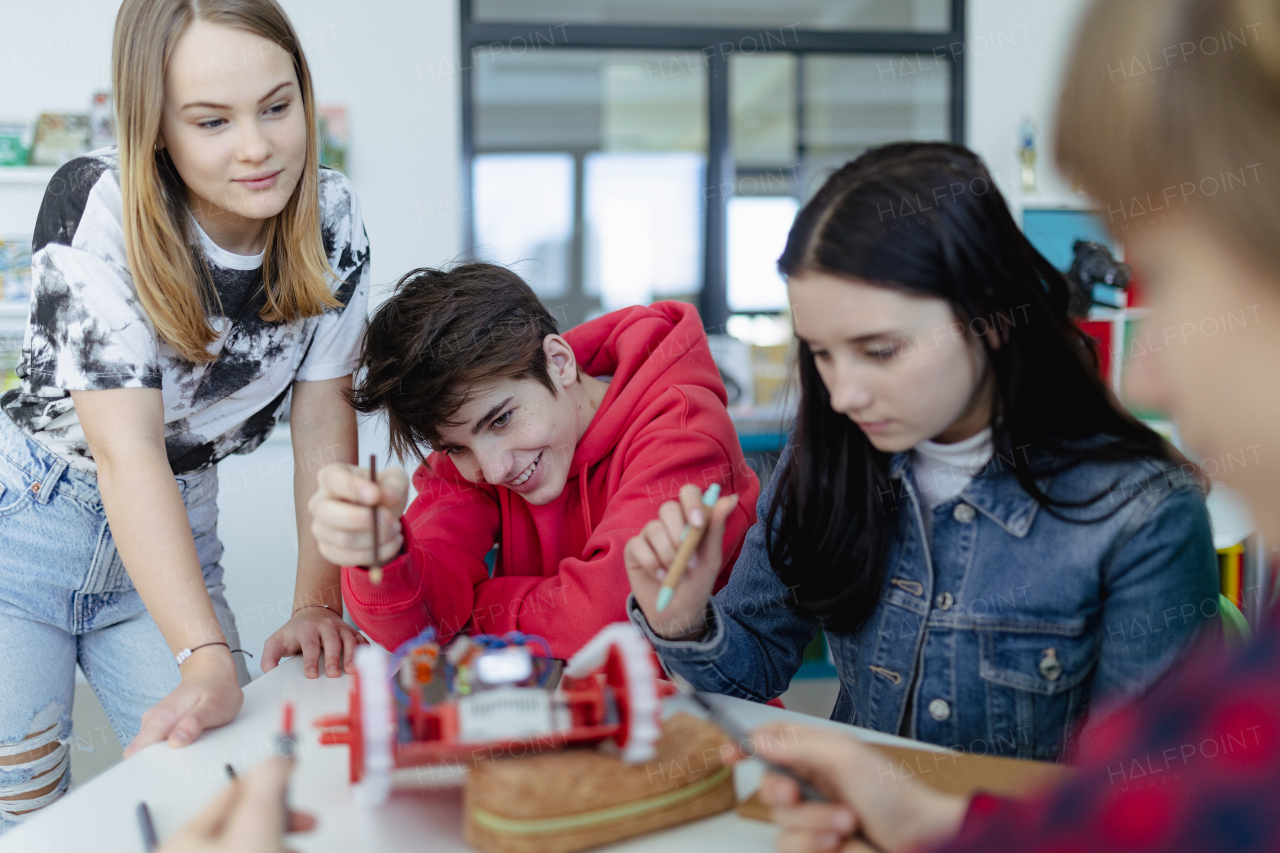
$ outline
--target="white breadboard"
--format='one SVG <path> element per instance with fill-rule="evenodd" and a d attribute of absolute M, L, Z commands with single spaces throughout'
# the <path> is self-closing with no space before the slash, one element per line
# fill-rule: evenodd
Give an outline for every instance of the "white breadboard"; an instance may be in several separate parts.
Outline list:
<path fill-rule="evenodd" d="M 458 699 L 459 742 L 488 742 L 522 738 L 550 733 L 553 729 L 551 695 L 548 691 L 538 688 L 516 687 L 503 687 L 470 694 Z"/>

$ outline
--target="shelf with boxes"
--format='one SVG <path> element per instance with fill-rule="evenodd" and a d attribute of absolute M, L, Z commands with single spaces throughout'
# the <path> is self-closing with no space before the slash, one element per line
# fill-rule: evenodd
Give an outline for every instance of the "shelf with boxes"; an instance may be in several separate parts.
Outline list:
<path fill-rule="evenodd" d="M 20 354 L 25 323 L 29 310 L 31 287 L 31 245 L 29 237 L 0 237 L 0 394 L 19 384 L 15 369 Z"/>
<path fill-rule="evenodd" d="M 28 312 L 31 283 L 31 239 L 37 214 L 47 186 L 57 168 L 52 166 L 7 166 L 0 166 L 0 339 L 21 333 Z M 4 356 L 0 354 L 0 375 L 4 370 Z M 4 340 L 0 341 L 0 350 L 5 348 Z"/>
<path fill-rule="evenodd" d="M 8 153 L 7 164 L 0 166 L 0 394 L 16 386 L 19 381 L 14 371 L 20 355 L 23 335 L 30 305 L 31 279 L 31 241 L 36 217 L 47 187 L 58 167 L 51 165 L 12 165 L 14 159 L 26 154 L 26 149 L 16 154 L 20 142 L 5 136 L 5 126 L 0 126 L 0 147 Z"/>

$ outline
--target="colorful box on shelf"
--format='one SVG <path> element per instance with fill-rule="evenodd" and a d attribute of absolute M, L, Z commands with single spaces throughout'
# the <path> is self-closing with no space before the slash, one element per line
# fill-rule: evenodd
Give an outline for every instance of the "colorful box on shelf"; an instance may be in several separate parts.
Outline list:
<path fill-rule="evenodd" d="M 1220 592 L 1238 608 L 1243 609 L 1245 584 L 1245 546 L 1243 542 L 1226 548 L 1218 549 L 1218 553 L 1220 576 Z"/>
<path fill-rule="evenodd" d="M 25 303 L 30 299 L 32 282 L 31 262 L 32 258 L 32 248 L 30 240 L 0 240 L 0 303 Z"/>

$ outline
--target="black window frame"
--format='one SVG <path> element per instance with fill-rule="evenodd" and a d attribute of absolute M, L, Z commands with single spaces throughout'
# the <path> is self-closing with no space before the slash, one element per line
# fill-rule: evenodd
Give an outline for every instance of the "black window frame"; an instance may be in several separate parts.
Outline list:
<path fill-rule="evenodd" d="M 759 27 L 720 27 L 477 21 L 472 17 L 471 0 L 459 0 L 460 21 L 461 147 L 461 197 L 466 199 L 463 232 L 466 257 L 474 257 L 475 247 L 473 210 L 472 165 L 475 152 L 473 50 L 495 44 L 528 43 L 532 32 L 553 33 L 551 48 L 559 50 L 682 50 L 702 52 L 706 58 L 708 141 L 706 165 L 703 277 L 698 306 L 706 329 L 723 329 L 730 315 L 727 298 L 727 195 L 719 188 L 736 185 L 730 144 L 729 53 L 716 48 L 725 43 L 736 45 L 761 36 Z M 813 53 L 855 55 L 926 54 L 950 65 L 950 141 L 963 144 L 965 124 L 966 0 L 951 0 L 951 27 L 950 31 L 818 30 L 785 27 L 794 40 L 778 50 L 794 54 Z M 575 224 L 575 243 L 580 240 L 580 222 Z M 581 263 L 579 258 L 569 258 L 570 265 Z"/>

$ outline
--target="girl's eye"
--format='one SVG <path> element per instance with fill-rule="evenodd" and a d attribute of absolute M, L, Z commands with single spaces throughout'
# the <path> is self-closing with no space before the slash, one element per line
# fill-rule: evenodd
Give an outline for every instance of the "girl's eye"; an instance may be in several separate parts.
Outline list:
<path fill-rule="evenodd" d="M 267 113 L 273 115 L 281 115 L 289 106 L 288 101 L 268 108 Z"/>
<path fill-rule="evenodd" d="M 212 119 L 206 121 L 198 122 L 198 126 L 203 129 L 214 129 L 220 126 L 226 120 L 220 119 Z"/>
<path fill-rule="evenodd" d="M 491 426 L 494 428 L 501 428 L 507 425 L 510 421 L 514 410 L 509 410 L 491 422 Z"/>
<path fill-rule="evenodd" d="M 867 356 L 880 360 L 886 360 L 897 354 L 897 349 L 893 346 L 867 350 Z"/>
<path fill-rule="evenodd" d="M 813 357 L 817 360 L 826 360 L 830 358 L 830 354 L 828 352 L 819 350 L 811 350 Z"/>

